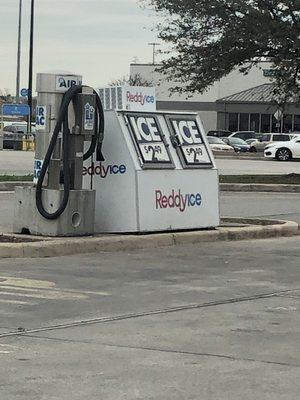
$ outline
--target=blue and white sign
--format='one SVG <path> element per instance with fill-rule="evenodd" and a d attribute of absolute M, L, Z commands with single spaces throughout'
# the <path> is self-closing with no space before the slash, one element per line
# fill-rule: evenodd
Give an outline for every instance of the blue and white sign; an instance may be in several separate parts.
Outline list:
<path fill-rule="evenodd" d="M 84 129 L 92 131 L 94 129 L 95 121 L 95 108 L 91 105 L 88 103 L 86 103 L 84 107 L 84 113 L 85 111 L 84 118 Z"/>
<path fill-rule="evenodd" d="M 45 130 L 46 128 L 46 112 L 47 114 L 46 107 L 44 106 L 37 106 L 36 111 L 36 129 L 39 130 Z"/>
<path fill-rule="evenodd" d="M 77 85 L 81 85 L 82 83 L 82 79 L 80 76 L 72 75 L 57 75 L 56 78 L 56 91 L 62 92 L 66 92 L 68 90 L 72 87 Z"/>
<path fill-rule="evenodd" d="M 23 97 L 27 97 L 28 95 L 28 89 L 24 88 L 22 88 L 20 92 L 21 96 Z"/>
<path fill-rule="evenodd" d="M 39 178 L 43 163 L 43 160 L 41 160 L 35 159 L 34 162 L 34 177 L 33 181 L 35 185 L 36 183 L 37 185 L 38 179 Z"/>
<path fill-rule="evenodd" d="M 18 116 L 28 116 L 30 112 L 30 109 L 28 105 L 26 104 L 3 104 L 2 107 L 2 113 L 3 115 Z"/>

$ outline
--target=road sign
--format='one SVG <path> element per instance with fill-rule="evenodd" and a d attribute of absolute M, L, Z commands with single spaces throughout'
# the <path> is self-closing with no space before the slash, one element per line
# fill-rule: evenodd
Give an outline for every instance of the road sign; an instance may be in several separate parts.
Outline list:
<path fill-rule="evenodd" d="M 3 104 L 2 107 L 2 113 L 3 115 L 18 116 L 28 116 L 30 112 L 30 109 L 28 105 L 26 104 Z"/>
<path fill-rule="evenodd" d="M 28 89 L 24 88 L 22 89 L 21 89 L 20 93 L 22 97 L 27 97 L 28 95 Z"/>

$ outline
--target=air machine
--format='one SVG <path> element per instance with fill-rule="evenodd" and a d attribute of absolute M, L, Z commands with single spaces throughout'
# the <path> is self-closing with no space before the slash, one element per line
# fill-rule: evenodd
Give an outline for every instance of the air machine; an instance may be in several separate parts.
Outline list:
<path fill-rule="evenodd" d="M 108 88 L 97 93 L 89 87 L 82 85 L 82 77 L 77 75 L 54 73 L 37 75 L 36 148 L 34 167 L 34 187 L 17 187 L 15 193 L 14 232 L 48 236 L 79 236 L 103 233 L 140 233 L 212 228 L 219 226 L 219 194 L 218 171 L 198 114 L 189 112 L 156 111 L 155 88 L 128 87 Z"/>
<path fill-rule="evenodd" d="M 102 161 L 101 145 L 103 140 L 104 126 L 104 119 L 102 105 L 98 94 L 89 87 L 82 85 L 82 77 L 77 75 L 52 73 L 54 74 L 37 74 L 37 81 L 38 102 L 36 114 L 36 150 L 34 166 L 34 187 L 16 187 L 15 195 L 14 232 L 50 236 L 72 236 L 89 235 L 94 233 L 95 191 L 91 186 L 83 189 L 82 182 L 83 161 L 89 159 Z M 84 153 L 85 142 L 89 143 Z"/>

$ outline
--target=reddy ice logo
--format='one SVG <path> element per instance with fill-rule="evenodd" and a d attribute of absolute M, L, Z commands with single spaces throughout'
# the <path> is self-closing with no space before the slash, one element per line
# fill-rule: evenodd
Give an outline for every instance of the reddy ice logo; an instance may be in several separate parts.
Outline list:
<path fill-rule="evenodd" d="M 123 175 L 125 174 L 127 170 L 125 165 L 124 164 L 118 165 L 107 165 L 107 166 L 100 163 L 101 164 L 95 165 L 94 162 L 91 166 L 83 168 L 83 176 L 89 175 L 90 176 L 98 176 L 103 179 L 106 178 L 111 175 Z"/>
<path fill-rule="evenodd" d="M 162 190 L 155 190 L 155 201 L 156 209 L 165 209 L 169 208 L 178 209 L 182 213 L 186 211 L 190 207 L 200 207 L 202 204 L 202 197 L 200 193 L 190 194 L 182 194 L 181 190 L 176 191 L 173 189 L 171 193 L 167 194 L 163 194 Z"/>
<path fill-rule="evenodd" d="M 154 104 L 155 102 L 155 97 L 152 95 L 146 95 L 140 92 L 141 93 L 135 92 L 137 93 L 132 93 L 129 91 L 127 91 L 126 94 L 127 102 L 132 103 L 138 103 L 143 106 L 146 104 Z"/>

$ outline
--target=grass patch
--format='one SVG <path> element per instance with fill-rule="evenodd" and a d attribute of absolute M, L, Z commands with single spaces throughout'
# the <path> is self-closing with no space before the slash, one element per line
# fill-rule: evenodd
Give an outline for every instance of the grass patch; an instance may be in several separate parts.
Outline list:
<path fill-rule="evenodd" d="M 0 175 L 0 182 L 32 182 L 33 180 L 33 175 L 31 174 L 27 174 L 29 175 L 24 175 L 20 176 L 16 175 Z"/>
<path fill-rule="evenodd" d="M 283 184 L 300 185 L 300 174 L 289 174 L 285 175 L 220 175 L 220 183 L 225 183 L 258 184 Z M 33 182 L 33 175 L 31 174 L 19 176 L 17 175 L 0 175 L 0 182 Z"/>
<path fill-rule="evenodd" d="M 220 175 L 220 183 L 231 183 L 252 184 L 281 184 L 300 185 L 300 174 L 289 174 L 285 175 Z"/>

